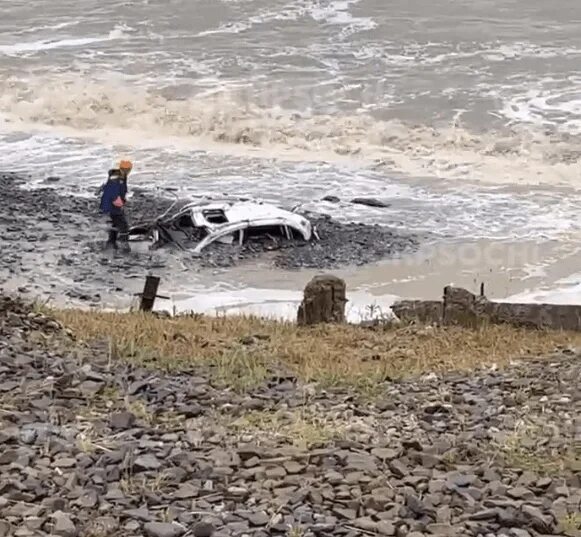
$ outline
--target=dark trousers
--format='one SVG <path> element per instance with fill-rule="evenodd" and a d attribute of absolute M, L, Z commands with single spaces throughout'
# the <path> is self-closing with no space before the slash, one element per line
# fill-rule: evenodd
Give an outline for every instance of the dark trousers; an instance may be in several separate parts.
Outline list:
<path fill-rule="evenodd" d="M 123 212 L 116 214 L 110 214 L 112 227 L 109 234 L 109 240 L 108 242 L 115 246 L 118 240 L 125 243 L 128 241 L 128 236 L 129 228 L 127 220 L 124 213 Z"/>

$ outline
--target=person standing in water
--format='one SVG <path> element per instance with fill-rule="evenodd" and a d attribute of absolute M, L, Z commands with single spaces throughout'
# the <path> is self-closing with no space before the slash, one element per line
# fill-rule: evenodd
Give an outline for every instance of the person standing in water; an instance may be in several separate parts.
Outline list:
<path fill-rule="evenodd" d="M 127 186 L 126 179 L 128 174 L 124 174 L 120 169 L 110 169 L 108 175 L 108 180 L 102 188 L 102 193 L 100 203 L 100 208 L 101 212 L 110 216 L 112 227 L 109 233 L 109 237 L 107 241 L 107 247 L 111 247 L 117 250 L 117 239 L 121 244 L 122 251 L 126 253 L 130 251 L 128 240 L 128 234 L 129 228 L 125 214 L 124 209 L 126 202 Z"/>

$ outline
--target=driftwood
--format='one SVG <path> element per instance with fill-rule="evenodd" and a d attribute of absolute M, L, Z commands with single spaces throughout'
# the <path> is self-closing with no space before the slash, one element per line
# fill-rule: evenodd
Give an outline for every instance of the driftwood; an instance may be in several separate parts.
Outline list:
<path fill-rule="evenodd" d="M 401 322 L 415 322 L 444 325 L 455 325 L 473 327 L 486 323 L 495 324 L 509 324 L 514 326 L 538 329 L 553 329 L 560 330 L 581 331 L 581 305 L 535 304 L 493 302 L 482 295 L 476 295 L 464 289 L 449 286 L 444 289 L 442 301 L 407 300 L 396 302 L 392 307 L 392 311 Z"/>
<path fill-rule="evenodd" d="M 297 317 L 297 323 L 302 326 L 323 323 L 345 323 L 346 286 L 345 282 L 341 279 L 335 276 L 329 275 L 315 276 L 307 285 L 304 290 L 303 299 L 299 307 Z"/>

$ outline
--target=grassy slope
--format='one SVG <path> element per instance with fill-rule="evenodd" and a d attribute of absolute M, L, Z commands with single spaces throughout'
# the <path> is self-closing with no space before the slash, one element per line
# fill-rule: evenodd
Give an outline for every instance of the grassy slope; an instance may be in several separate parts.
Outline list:
<path fill-rule="evenodd" d="M 505 326 L 484 326 L 476 330 L 457 328 L 404 327 L 376 330 L 349 325 L 300 328 L 292 323 L 277 322 L 248 317 L 207 317 L 199 315 L 168 319 L 140 313 L 103 313 L 63 310 L 52 313 L 76 334 L 88 341 L 106 341 L 113 356 L 162 369 L 180 370 L 198 366 L 210 366 L 214 374 L 227 384 L 242 388 L 258 384 L 274 371 L 290 372 L 302 380 L 334 384 L 350 384 L 370 390 L 376 381 L 431 371 L 465 370 L 480 366 L 505 365 L 512 360 L 551 353 L 559 346 L 580 345 L 581 334 L 550 331 L 533 331 Z"/>

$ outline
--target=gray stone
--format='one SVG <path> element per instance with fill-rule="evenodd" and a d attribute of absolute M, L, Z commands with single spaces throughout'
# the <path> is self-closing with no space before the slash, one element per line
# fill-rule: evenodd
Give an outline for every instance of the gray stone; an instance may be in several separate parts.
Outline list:
<path fill-rule="evenodd" d="M 477 477 L 473 474 L 454 474 L 449 477 L 449 481 L 454 485 L 458 487 L 465 487 L 471 485 L 476 481 Z"/>
<path fill-rule="evenodd" d="M 265 526 L 270 522 L 270 517 L 264 510 L 259 512 L 251 513 L 245 517 L 249 522 L 253 526 L 258 526 L 256 527 Z"/>
<path fill-rule="evenodd" d="M 531 537 L 531 534 L 527 531 L 523 529 L 517 528 L 511 528 L 509 531 L 509 535 L 515 537 Z"/>
<path fill-rule="evenodd" d="M 85 508 L 92 508 L 96 506 L 98 502 L 98 493 L 94 490 L 86 490 L 74 503 L 80 507 Z"/>
<path fill-rule="evenodd" d="M 302 472 L 305 468 L 305 466 L 295 461 L 286 461 L 283 465 L 285 470 L 289 474 L 298 474 Z"/>
<path fill-rule="evenodd" d="M 99 517 L 91 521 L 91 529 L 87 534 L 96 536 L 101 535 L 111 535 L 119 528 L 119 524 L 118 520 L 112 517 L 108 516 L 102 516 L 104 517 Z"/>
<path fill-rule="evenodd" d="M 355 527 L 366 531 L 377 532 L 377 522 L 373 521 L 370 517 L 362 517 L 354 520 L 350 523 Z"/>
<path fill-rule="evenodd" d="M 179 487 L 179 489 L 174 492 L 173 497 L 176 499 L 189 499 L 198 497 L 200 492 L 199 488 L 195 486 L 190 483 L 185 483 Z"/>
<path fill-rule="evenodd" d="M 518 486 L 507 490 L 506 494 L 510 497 L 516 499 L 521 499 L 521 500 L 533 498 L 535 494 L 531 490 L 524 487 Z"/>
<path fill-rule="evenodd" d="M 525 487 L 529 487 L 533 485 L 537 482 L 539 478 L 537 474 L 531 471 L 525 471 L 519 478 L 516 483 L 519 486 Z"/>
<path fill-rule="evenodd" d="M 285 477 L 286 476 L 286 472 L 284 468 L 280 466 L 274 466 L 276 467 L 272 467 L 266 468 L 265 473 L 267 478 L 270 479 L 281 479 Z"/>
<path fill-rule="evenodd" d="M 392 460 L 389 464 L 389 468 L 394 475 L 399 478 L 402 478 L 409 475 L 409 470 L 405 464 L 400 460 Z"/>
<path fill-rule="evenodd" d="M 161 462 L 153 455 L 149 454 L 145 454 L 140 456 L 135 459 L 134 466 L 136 470 L 141 471 L 156 470 L 161 467 Z"/>
<path fill-rule="evenodd" d="M 427 530 L 429 534 L 441 536 L 446 537 L 453 537 L 459 534 L 459 529 L 449 524 L 435 523 L 427 525 Z"/>
<path fill-rule="evenodd" d="M 69 514 L 63 513 L 62 511 L 58 511 L 53 514 L 54 525 L 53 529 L 53 533 L 60 536 L 67 537 L 76 537 L 78 533 L 78 529 L 72 520 Z"/>
<path fill-rule="evenodd" d="M 152 521 L 156 518 L 149 512 L 149 510 L 145 507 L 134 509 L 129 509 L 124 511 L 124 515 L 128 517 L 146 522 Z"/>
<path fill-rule="evenodd" d="M 145 534 L 149 537 L 179 537 L 185 533 L 186 529 L 182 526 L 178 524 L 174 523 L 149 522 L 144 525 L 144 530 Z"/>
<path fill-rule="evenodd" d="M 387 460 L 387 461 L 395 459 L 399 456 L 399 450 L 392 449 L 388 448 L 374 448 L 370 451 L 372 455 L 382 460 Z"/>
<path fill-rule="evenodd" d="M 376 523 L 376 529 L 377 533 L 381 535 L 392 536 L 396 535 L 396 526 L 390 521 L 381 520 Z"/>
<path fill-rule="evenodd" d="M 9 449 L 4 452 L 4 453 L 0 454 L 0 465 L 8 465 L 17 461 L 19 457 L 19 452 L 13 449 Z"/>
<path fill-rule="evenodd" d="M 357 512 L 355 509 L 347 508 L 337 506 L 333 508 L 333 513 L 337 515 L 341 518 L 344 518 L 350 520 L 354 520 L 357 516 Z"/>

